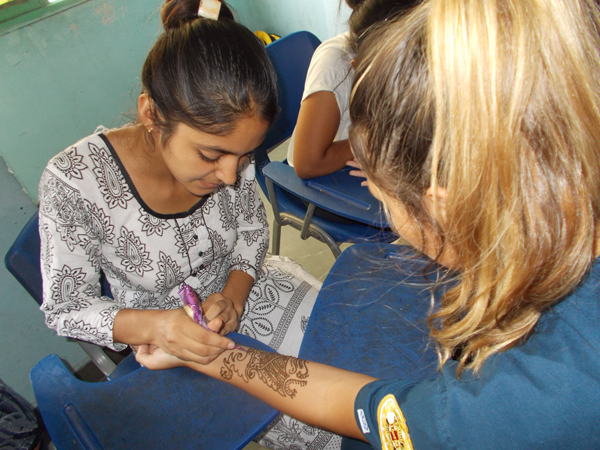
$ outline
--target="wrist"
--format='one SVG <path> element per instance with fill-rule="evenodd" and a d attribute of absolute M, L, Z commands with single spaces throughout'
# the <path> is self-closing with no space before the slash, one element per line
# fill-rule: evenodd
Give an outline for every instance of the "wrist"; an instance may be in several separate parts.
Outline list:
<path fill-rule="evenodd" d="M 243 271 L 234 270 L 230 272 L 228 280 L 221 293 L 225 297 L 231 301 L 239 317 L 241 316 L 247 299 L 254 282 L 254 278 Z"/>
<path fill-rule="evenodd" d="M 166 311 L 154 310 L 121 309 L 115 316 L 113 324 L 113 341 L 121 343 L 131 345 L 155 344 L 156 331 L 161 320 L 161 313 Z"/>

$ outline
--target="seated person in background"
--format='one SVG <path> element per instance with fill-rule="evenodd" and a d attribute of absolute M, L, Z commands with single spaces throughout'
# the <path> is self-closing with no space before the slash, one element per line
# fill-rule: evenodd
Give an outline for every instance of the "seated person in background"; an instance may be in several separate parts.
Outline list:
<path fill-rule="evenodd" d="M 287 159 L 300 178 L 310 178 L 332 173 L 346 166 L 347 162 L 353 158 L 348 141 L 348 130 L 350 125 L 349 110 L 349 102 L 353 79 L 352 59 L 354 58 L 357 38 L 363 39 L 366 32 L 372 30 L 378 22 L 383 21 L 403 11 L 416 3 L 416 0 L 346 0 L 347 5 L 353 9 L 349 22 L 350 32 L 340 34 L 322 43 L 315 51 L 308 70 L 297 123 L 289 143 Z"/>
<path fill-rule="evenodd" d="M 254 350 L 227 350 L 207 366 L 179 360 L 156 348 L 144 347 L 138 355 L 140 362 L 155 367 L 187 366 L 240 387 L 290 415 L 347 436 L 366 440 L 376 449 L 600 449 L 600 222 L 600 11 L 594 0 L 429 0 L 399 20 L 380 27 L 359 49 L 350 111 L 352 123 L 350 141 L 355 156 L 368 176 L 369 187 L 384 203 L 397 232 L 412 245 L 452 271 L 453 283 L 432 308 L 427 332 L 437 344 L 440 372 L 431 378 L 382 380 L 320 364 Z M 396 342 L 386 355 L 391 359 L 404 342 Z"/>

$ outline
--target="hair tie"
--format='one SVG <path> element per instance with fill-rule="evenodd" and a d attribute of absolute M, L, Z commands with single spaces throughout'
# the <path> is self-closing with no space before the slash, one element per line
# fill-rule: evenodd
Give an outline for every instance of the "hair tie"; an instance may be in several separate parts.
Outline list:
<path fill-rule="evenodd" d="M 221 2 L 218 0 L 201 0 L 199 5 L 198 14 L 197 12 L 198 17 L 202 17 L 210 19 L 218 20 L 221 7 Z"/>

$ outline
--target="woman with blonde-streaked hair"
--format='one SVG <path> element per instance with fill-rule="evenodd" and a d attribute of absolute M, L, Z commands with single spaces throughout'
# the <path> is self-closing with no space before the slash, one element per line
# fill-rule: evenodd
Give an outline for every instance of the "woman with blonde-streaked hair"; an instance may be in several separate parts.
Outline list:
<path fill-rule="evenodd" d="M 430 333 L 438 348 L 440 375 L 426 380 L 379 380 L 311 362 L 294 361 L 306 367 L 294 398 L 283 397 L 256 378 L 249 381 L 235 374 L 228 380 L 293 416 L 345 435 L 368 441 L 374 448 L 469 449 L 600 448 L 600 261 L 600 233 L 597 225 L 600 214 L 600 15 L 594 0 L 428 0 L 404 17 L 370 34 L 359 50 L 351 106 L 351 147 L 368 177 L 370 190 L 383 201 L 398 234 L 420 251 L 453 270 L 453 283 L 429 316 Z M 213 376 L 235 359 L 239 373 L 256 367 L 257 358 L 285 358 L 232 350 L 205 367 L 174 360 L 151 348 L 144 348 L 138 357 L 142 363 L 160 367 L 186 365 Z"/>

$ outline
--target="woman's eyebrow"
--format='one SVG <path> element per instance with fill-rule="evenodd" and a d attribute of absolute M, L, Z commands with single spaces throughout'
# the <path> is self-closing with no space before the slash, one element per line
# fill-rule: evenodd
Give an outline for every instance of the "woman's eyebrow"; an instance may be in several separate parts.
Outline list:
<path fill-rule="evenodd" d="M 242 156 L 246 155 L 254 151 L 254 149 L 244 153 L 245 154 L 239 155 L 232 151 L 216 146 L 215 146 L 198 145 L 198 148 L 202 150 L 212 151 L 223 154 L 229 154 L 233 155 Z"/>

